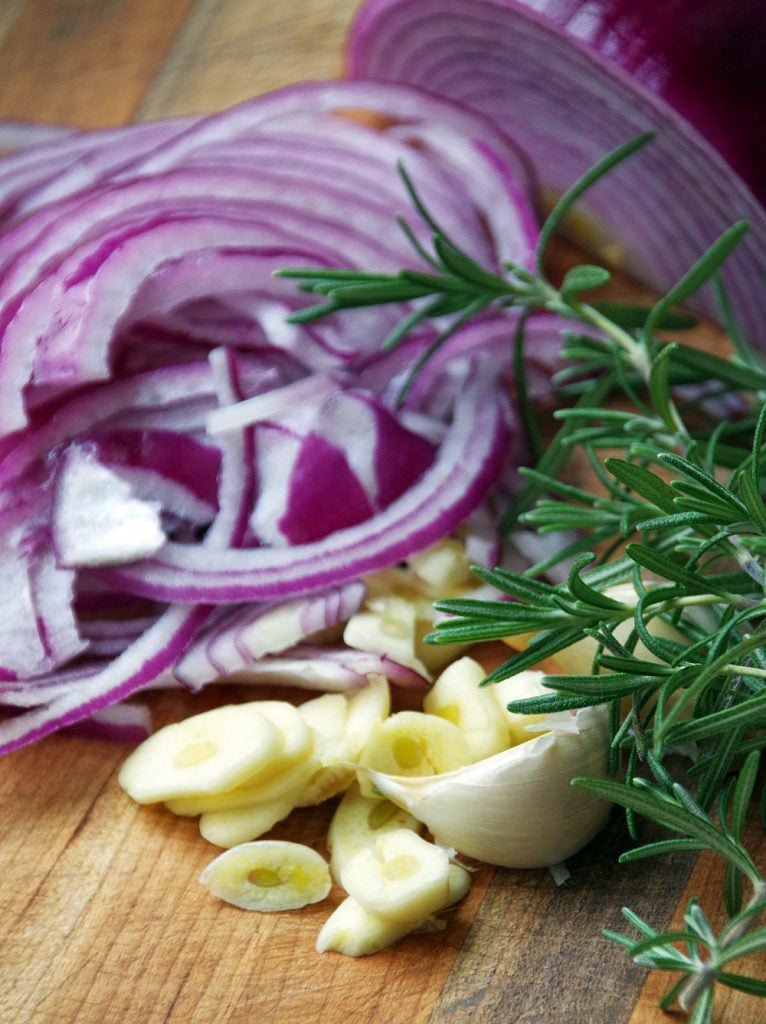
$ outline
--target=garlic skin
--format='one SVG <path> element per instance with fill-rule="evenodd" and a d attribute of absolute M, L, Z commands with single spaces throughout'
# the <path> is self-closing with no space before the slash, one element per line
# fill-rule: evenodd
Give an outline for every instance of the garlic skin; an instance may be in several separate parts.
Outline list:
<path fill-rule="evenodd" d="M 606 778 L 608 774 L 608 721 L 606 707 L 579 709 L 576 714 L 555 715 L 550 718 L 551 731 L 465 767 L 440 775 L 416 778 L 389 775 L 360 767 L 359 772 L 379 792 L 425 825 L 439 844 L 449 846 L 466 856 L 507 868 L 540 868 L 559 864 L 583 848 L 605 825 L 611 806 L 605 801 L 570 785 L 572 777 Z"/>

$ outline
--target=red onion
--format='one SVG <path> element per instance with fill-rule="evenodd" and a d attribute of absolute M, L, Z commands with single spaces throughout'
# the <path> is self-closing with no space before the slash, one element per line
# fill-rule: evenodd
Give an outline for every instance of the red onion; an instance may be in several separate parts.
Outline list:
<path fill-rule="evenodd" d="M 380 343 L 408 307 L 373 309 L 299 328 L 284 321 L 306 298 L 272 271 L 290 265 L 398 268 L 420 262 L 394 215 L 412 211 L 395 164 L 403 161 L 433 212 L 478 260 L 497 269 L 505 258 L 528 264 L 537 239 L 524 162 L 503 132 L 481 116 L 406 86 L 337 83 L 297 86 L 208 118 L 55 136 L 0 161 L 0 269 L 0 556 L 13 600 L 4 611 L 0 700 L 11 712 L 0 725 L 0 753 L 85 721 L 90 729 L 105 729 L 104 713 L 126 697 L 179 678 L 195 688 L 241 670 L 310 686 L 347 687 L 380 670 L 404 686 L 420 680 L 379 656 L 326 650 L 313 670 L 301 642 L 321 627 L 346 619 L 360 601 L 359 577 L 403 559 L 456 529 L 503 479 L 516 428 L 507 394 L 510 322 L 500 317 L 472 326 L 470 341 L 455 348 L 455 371 L 442 369 L 399 410 L 395 386 L 413 353 L 434 341 L 432 330 L 383 360 Z M 142 718 L 119 710 L 110 727 L 141 728 Z M 258 622 L 283 623 L 278 636 L 258 640 Z M 379 124 L 349 116 L 347 111 L 368 111 Z M 413 230 L 426 242 L 429 229 L 413 221 Z"/>
<path fill-rule="evenodd" d="M 765 87 L 761 49 L 766 11 L 760 1 L 641 4 L 615 0 L 528 0 L 370 0 L 361 8 L 349 42 L 348 65 L 350 76 L 411 83 L 462 102 L 494 118 L 523 147 L 546 189 L 559 194 L 610 149 L 647 130 L 657 132 L 653 143 L 590 191 L 584 208 L 594 217 L 591 240 L 606 231 L 612 257 L 619 251 L 626 265 L 654 288 L 665 290 L 680 277 L 725 228 L 744 218 L 752 228 L 723 271 L 736 311 L 755 344 L 766 345 L 766 291 L 763 287 L 766 212 L 751 188 L 763 197 Z M 699 296 L 699 308 L 711 316 L 717 312 L 709 290 Z"/>
<path fill-rule="evenodd" d="M 766 7 L 761 0 L 665 0 L 660 5 L 635 0 L 522 0 L 526 5 L 542 13 L 575 39 L 583 41 L 681 114 L 719 151 L 750 187 L 762 203 L 766 200 L 766 120 L 762 114 L 766 97 L 766 77 L 763 60 L 763 41 L 766 36 Z"/>

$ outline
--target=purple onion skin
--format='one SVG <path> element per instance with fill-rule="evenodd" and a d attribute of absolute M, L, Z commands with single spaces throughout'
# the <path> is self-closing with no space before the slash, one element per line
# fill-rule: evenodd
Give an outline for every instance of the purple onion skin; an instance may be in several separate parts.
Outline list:
<path fill-rule="evenodd" d="M 545 0 L 521 0 L 520 5 L 537 10 L 587 43 L 673 107 L 705 137 L 749 185 L 760 201 L 766 203 L 766 2 L 762 0 Z M 573 21 L 582 12 L 588 16 Z"/>

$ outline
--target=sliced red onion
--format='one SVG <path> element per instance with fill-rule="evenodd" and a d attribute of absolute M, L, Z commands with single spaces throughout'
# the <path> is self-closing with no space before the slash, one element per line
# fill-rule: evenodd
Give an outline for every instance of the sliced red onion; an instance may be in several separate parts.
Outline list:
<path fill-rule="evenodd" d="M 279 546 L 300 544 L 317 540 L 364 521 L 387 506 L 416 482 L 433 462 L 434 446 L 421 436 L 408 430 L 374 396 L 357 390 L 345 391 L 335 386 L 308 406 L 297 404 L 283 413 L 279 422 L 261 423 L 255 430 L 256 462 L 259 476 L 270 481 L 255 502 L 250 519 L 251 532 L 262 542 Z"/>
<path fill-rule="evenodd" d="M 136 498 L 160 506 L 164 513 L 197 525 L 207 525 L 214 519 L 217 508 L 217 480 L 221 461 L 219 449 L 178 431 L 146 430 L 108 430 L 94 435 L 88 445 L 99 463 L 113 471 L 130 486 Z"/>
<path fill-rule="evenodd" d="M 0 722 L 0 755 L 4 754 L 89 717 L 144 688 L 171 668 L 184 651 L 210 612 L 203 605 L 190 608 L 172 608 L 136 642 L 101 671 L 82 681 L 63 695 L 42 706 Z"/>
<path fill-rule="evenodd" d="M 0 755 L 68 726 L 80 722 L 147 687 L 170 671 L 183 655 L 211 613 L 210 606 L 198 604 L 191 606 L 171 606 L 148 630 L 104 668 L 82 678 L 76 686 L 68 686 L 64 692 L 38 707 L 0 722 Z M 218 515 L 202 541 L 206 551 L 215 551 L 240 544 L 244 534 L 244 513 L 251 495 L 251 479 L 240 462 L 241 448 L 232 442 L 223 446 Z M 235 375 L 235 361 L 224 354 L 212 357 L 212 372 L 222 401 L 239 396 Z"/>
<path fill-rule="evenodd" d="M 84 447 L 72 446 L 67 451 L 57 473 L 52 513 L 53 540 L 59 562 L 67 567 L 89 567 L 119 564 L 149 557 L 161 548 L 167 539 L 162 527 L 159 505 L 136 498 L 130 486 L 120 476 L 98 461 L 93 452 Z"/>
<path fill-rule="evenodd" d="M 432 467 L 406 493 L 368 521 L 338 532 L 323 540 L 282 548 L 216 552 L 214 559 L 202 546 L 168 543 L 154 559 L 127 567 L 100 571 L 100 577 L 133 593 L 162 600 L 200 601 L 219 603 L 269 599 L 302 593 L 355 578 L 397 561 L 449 534 L 481 501 L 501 469 L 508 445 L 507 406 L 498 392 L 495 374 L 487 368 L 477 369 L 456 402 L 455 416 Z"/>
<path fill-rule="evenodd" d="M 100 740 L 114 743 L 139 744 L 151 734 L 152 728 L 151 713 L 146 705 L 121 703 L 94 713 L 90 717 L 64 729 L 67 734 L 83 738 Z"/>
<path fill-rule="evenodd" d="M 628 37 L 606 30 L 617 6 L 626 11 L 628 4 L 603 2 L 580 4 L 541 0 L 525 4 L 508 0 L 370 0 L 361 8 L 349 43 L 348 68 L 352 77 L 407 82 L 459 101 L 490 116 L 516 139 L 530 157 L 544 186 L 559 194 L 609 150 L 648 129 L 657 133 L 653 143 L 599 183 L 588 195 L 584 208 L 594 217 L 593 238 L 606 231 L 614 254 L 651 286 L 662 291 L 675 282 L 726 228 L 744 218 L 752 228 L 722 273 L 740 319 L 756 344 L 766 345 L 766 290 L 762 287 L 766 229 L 766 212 L 740 177 L 690 121 L 668 102 L 681 99 L 661 76 L 663 49 L 659 49 L 659 64 L 649 60 L 636 78 L 626 71 L 634 45 L 646 56 L 644 40 L 632 24 L 673 22 L 664 47 L 692 53 L 679 17 L 678 27 L 667 4 L 660 13 L 624 18 Z M 739 96 L 729 97 L 731 105 L 708 132 L 715 144 L 721 142 L 717 129 L 725 120 L 741 124 Z M 731 8 L 720 7 L 710 45 L 716 48 L 730 26 Z M 752 107 L 763 140 L 761 111 L 765 90 L 760 70 L 756 85 L 760 99 Z M 715 317 L 717 311 L 709 289 L 698 296 L 698 309 Z M 763 25 L 763 8 L 749 7 L 752 23 Z M 700 64 L 703 77 L 714 76 L 714 61 Z M 596 41 L 599 51 L 583 40 Z"/>
<path fill-rule="evenodd" d="M 80 631 L 88 646 L 88 653 L 94 657 L 112 657 L 121 653 L 156 621 L 156 617 L 145 616 L 127 619 L 83 620 L 80 625 Z"/>
<path fill-rule="evenodd" d="M 300 408 L 305 403 L 312 403 L 325 398 L 330 393 L 337 391 L 340 385 L 328 374 L 316 374 L 280 388 L 274 388 L 245 400 L 229 404 L 212 411 L 207 418 L 207 431 L 212 435 L 234 430 L 239 430 L 257 423 L 276 419 L 281 420 L 290 412 Z"/>
<path fill-rule="evenodd" d="M 0 125 L 0 151 L 22 150 L 32 146 L 53 141 L 59 142 L 67 136 L 72 134 L 73 130 L 64 127 L 39 123 L 8 121 L 2 121 Z"/>
<path fill-rule="evenodd" d="M 81 190 L 126 167 L 164 141 L 185 130 L 192 120 L 180 119 L 155 122 L 94 132 L 67 132 L 63 138 L 55 137 L 3 160 L 0 170 L 0 214 L 11 220 L 51 202 Z"/>
<path fill-rule="evenodd" d="M 0 596 L 0 652 L 1 676 L 7 679 L 37 675 L 51 670 L 80 653 L 84 647 L 77 630 L 72 608 L 74 574 L 68 570 L 57 568 L 48 543 L 44 523 L 44 499 L 38 495 L 35 500 L 22 503 L 0 515 L 0 563 L 3 569 L 3 587 Z"/>
<path fill-rule="evenodd" d="M 534 218 L 525 198 L 525 176 L 513 146 L 491 124 L 450 104 L 400 87 L 329 83 L 287 89 L 188 127 L 170 125 L 152 157 L 135 159 L 119 184 L 110 181 L 111 165 L 100 176 L 101 186 L 47 205 L 0 240 L 0 259 L 7 269 L 0 290 L 0 429 L 11 431 L 25 424 L 20 394 L 32 375 L 36 389 L 107 376 L 118 351 L 115 335 L 143 318 L 164 315 L 194 298 L 257 287 L 258 280 L 269 293 L 296 296 L 294 285 L 269 279 L 270 270 L 287 263 L 353 263 L 394 270 L 413 260 L 412 249 L 393 223 L 394 214 L 410 207 L 395 167 L 403 159 L 435 213 L 477 258 L 492 263 L 507 257 L 526 263 L 535 244 Z M 345 338 L 347 317 L 310 331 L 347 357 L 359 352 L 361 339 L 379 337 L 385 321 L 397 322 L 393 309 L 354 317 L 353 337 Z M 218 156 L 216 147 L 223 141 L 257 147 L 264 140 L 281 148 L 255 165 Z M 349 159 L 376 171 L 367 190 L 343 189 L 343 172 Z M 377 131 L 346 116 L 346 110 L 366 108 L 389 120 Z M 151 132 L 142 126 L 136 150 L 145 151 Z M 321 144 L 329 154 L 322 162 L 315 155 Z M 454 202 L 454 194 L 462 188 L 468 201 Z M 125 152 L 113 165 L 126 167 Z M 425 230 L 415 217 L 416 233 Z"/>
<path fill-rule="evenodd" d="M 127 412 L 134 416 L 137 410 L 148 410 L 156 417 L 161 410 L 186 411 L 190 406 L 194 421 L 202 429 L 206 414 L 215 402 L 210 367 L 206 361 L 189 364 L 182 364 L 128 377 L 99 388 L 88 389 L 74 396 L 66 404 L 60 403 L 53 408 L 40 411 L 30 429 L 9 439 L 0 459 L 0 499 L 13 494 L 12 488 L 17 487 L 22 476 L 39 460 L 44 459 L 60 445 L 86 433 L 101 424 L 124 426 L 125 419 L 116 420 Z"/>
<path fill-rule="evenodd" d="M 337 692 L 366 685 L 368 676 L 372 674 L 385 676 L 392 685 L 410 688 L 427 687 L 428 681 L 408 667 L 403 666 L 384 655 L 344 648 L 298 645 L 287 654 L 266 656 L 235 677 L 237 682 L 257 684 L 279 685 L 330 692 Z"/>
<path fill-rule="evenodd" d="M 313 634 L 341 623 L 360 609 L 366 587 L 360 582 L 353 582 L 317 594 L 272 606 L 249 605 L 241 609 L 235 608 L 214 616 L 173 670 L 173 675 L 189 689 L 197 690 L 213 681 L 243 671 L 250 672 L 260 659 L 293 647 Z"/>
<path fill-rule="evenodd" d="M 380 342 L 409 308 L 372 309 L 299 328 L 283 319 L 306 302 L 293 281 L 272 277 L 284 265 L 418 267 L 420 259 L 394 219 L 412 209 L 395 164 L 402 159 L 434 214 L 476 258 L 493 267 L 506 258 L 528 263 L 537 237 L 523 162 L 507 137 L 483 117 L 409 87 L 338 82 L 290 88 L 211 118 L 52 138 L 0 162 L 0 203 L 10 224 L 0 236 L 0 519 L 5 527 L 0 560 L 17 601 L 3 622 L 6 661 L 0 669 L 0 701 L 12 714 L 0 727 L 0 751 L 82 723 L 88 730 L 115 702 L 179 675 L 195 686 L 236 672 L 337 689 L 360 684 L 371 671 L 407 686 L 422 682 L 407 670 L 364 653 L 302 649 L 300 641 L 344 620 L 359 606 L 362 574 L 405 557 L 457 528 L 501 476 L 513 424 L 503 382 L 508 370 L 498 329 L 494 353 L 487 334 L 460 352 L 460 372 L 441 371 L 400 411 L 384 363 L 371 370 Z M 109 544 L 93 530 L 94 512 L 126 515 L 153 513 L 145 531 L 118 527 Z M 413 219 L 412 229 L 426 243 L 429 228 Z M 348 114 L 370 110 L 377 127 Z M 394 366 L 400 376 L 410 345 Z M 139 557 L 167 537 L 151 558 Z"/>

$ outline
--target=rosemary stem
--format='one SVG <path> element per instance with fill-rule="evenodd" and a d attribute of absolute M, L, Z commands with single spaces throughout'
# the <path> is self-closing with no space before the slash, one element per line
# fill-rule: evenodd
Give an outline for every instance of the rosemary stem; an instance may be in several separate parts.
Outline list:
<path fill-rule="evenodd" d="M 598 329 L 618 343 L 625 353 L 635 370 L 640 374 L 644 381 L 648 381 L 650 369 L 650 360 L 645 345 L 641 344 L 628 332 L 590 305 L 581 303 L 577 303 L 572 306 L 580 315 L 585 322 Z"/>
<path fill-rule="evenodd" d="M 739 675 L 752 677 L 762 679 L 766 679 L 766 669 L 759 669 L 752 666 L 733 664 L 728 664 L 724 666 L 723 671 L 732 675 Z"/>
<path fill-rule="evenodd" d="M 754 891 L 742 915 L 742 919 L 729 931 L 718 952 L 723 952 L 750 932 L 760 920 L 766 904 L 756 913 L 746 913 L 766 900 L 766 880 L 762 879 L 754 886 Z M 692 976 L 680 992 L 678 1002 L 684 1012 L 690 1012 L 701 996 L 715 983 L 717 975 L 716 965 L 709 963 L 700 964 L 700 970 Z"/>

